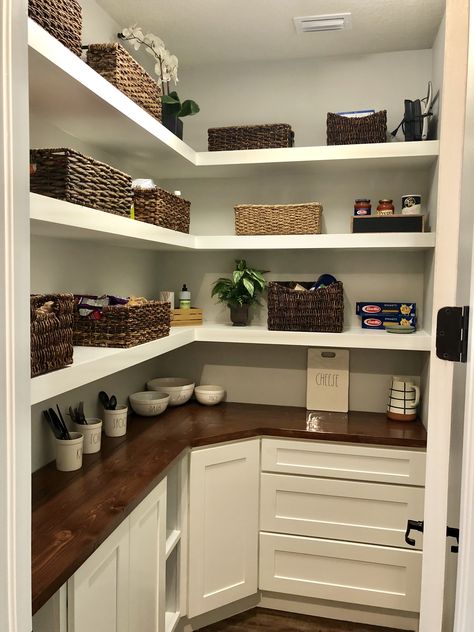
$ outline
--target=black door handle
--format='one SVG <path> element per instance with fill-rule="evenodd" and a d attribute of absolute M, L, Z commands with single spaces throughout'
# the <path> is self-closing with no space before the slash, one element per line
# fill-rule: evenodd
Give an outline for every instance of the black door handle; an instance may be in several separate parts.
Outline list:
<path fill-rule="evenodd" d="M 424 521 L 408 520 L 407 523 L 407 528 L 405 534 L 405 542 L 411 546 L 415 546 L 416 542 L 414 538 L 409 537 L 411 530 L 418 531 L 422 533 L 424 528 Z"/>
<path fill-rule="evenodd" d="M 455 538 L 457 542 L 457 545 L 455 545 L 451 546 L 451 552 L 456 553 L 458 553 L 459 549 L 459 528 L 455 528 L 451 527 L 448 526 L 446 530 L 446 536 Z"/>

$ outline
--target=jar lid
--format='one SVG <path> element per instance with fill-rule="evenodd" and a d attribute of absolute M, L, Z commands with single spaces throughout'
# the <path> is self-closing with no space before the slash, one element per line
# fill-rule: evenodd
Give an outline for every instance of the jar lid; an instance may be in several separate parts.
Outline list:
<path fill-rule="evenodd" d="M 393 200 L 391 199 L 383 199 L 379 200 L 379 203 L 393 203 Z"/>
<path fill-rule="evenodd" d="M 356 199 L 355 201 L 356 203 L 361 202 L 365 202 L 370 203 L 370 199 L 362 198 L 360 199 Z"/>

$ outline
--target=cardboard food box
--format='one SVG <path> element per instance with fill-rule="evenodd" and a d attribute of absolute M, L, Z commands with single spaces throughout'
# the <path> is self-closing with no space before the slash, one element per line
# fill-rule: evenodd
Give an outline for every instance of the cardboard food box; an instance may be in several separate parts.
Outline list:
<path fill-rule="evenodd" d="M 366 302 L 358 302 L 356 305 L 356 314 L 361 317 L 361 326 L 365 329 L 385 329 L 393 325 L 411 326 L 416 327 L 416 303 L 412 303 L 408 302 L 404 303 Z"/>
<path fill-rule="evenodd" d="M 334 412 L 348 412 L 349 406 L 349 350 L 320 348 L 309 348 L 308 353 L 307 376 L 307 389 L 306 406 L 308 410 L 318 410 Z"/>

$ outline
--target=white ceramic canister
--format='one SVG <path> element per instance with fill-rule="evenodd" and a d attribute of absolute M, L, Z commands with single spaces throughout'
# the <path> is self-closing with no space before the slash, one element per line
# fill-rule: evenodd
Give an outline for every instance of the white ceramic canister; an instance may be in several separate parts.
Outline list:
<path fill-rule="evenodd" d="M 65 472 L 79 470 L 82 466 L 83 444 L 84 439 L 83 434 L 76 432 L 69 432 L 71 439 L 56 439 L 56 466 L 59 471 L 63 471 Z"/>
<path fill-rule="evenodd" d="M 127 426 L 127 419 L 128 407 L 124 405 L 120 405 L 114 410 L 104 410 L 104 430 L 107 437 L 118 437 L 126 434 Z"/>
<path fill-rule="evenodd" d="M 75 424 L 76 431 L 82 433 L 84 437 L 83 450 L 83 454 L 92 454 L 100 451 L 101 447 L 102 424 L 102 420 L 95 418 L 87 418 L 87 424 Z"/>

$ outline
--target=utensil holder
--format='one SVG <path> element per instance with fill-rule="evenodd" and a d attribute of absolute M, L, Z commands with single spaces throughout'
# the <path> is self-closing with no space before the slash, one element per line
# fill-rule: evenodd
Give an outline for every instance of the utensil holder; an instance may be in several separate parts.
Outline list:
<path fill-rule="evenodd" d="M 104 410 L 104 430 L 107 437 L 118 437 L 126 434 L 127 426 L 127 419 L 128 407 L 124 405 L 118 407 L 114 410 Z"/>
<path fill-rule="evenodd" d="M 84 437 L 82 433 L 78 432 L 69 432 L 71 439 L 56 439 L 56 466 L 59 471 L 67 472 L 77 470 L 82 467 L 82 461 Z"/>
<path fill-rule="evenodd" d="M 95 418 L 87 418 L 87 424 L 75 424 L 76 431 L 83 434 L 84 439 L 83 446 L 83 454 L 92 454 L 100 451 L 101 447 L 102 424 L 102 420 Z"/>

